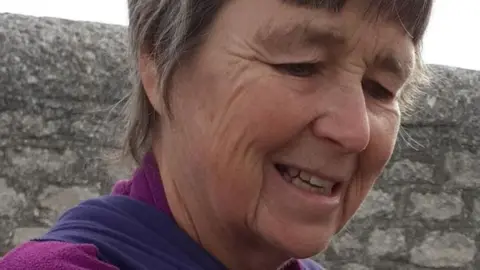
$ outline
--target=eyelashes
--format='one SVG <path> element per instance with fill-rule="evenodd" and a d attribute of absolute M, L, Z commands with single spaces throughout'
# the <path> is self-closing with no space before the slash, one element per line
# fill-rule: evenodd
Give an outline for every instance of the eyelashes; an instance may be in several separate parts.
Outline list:
<path fill-rule="evenodd" d="M 306 78 L 311 77 L 317 74 L 318 74 L 321 69 L 318 63 L 310 63 L 307 62 L 303 63 L 295 63 L 277 64 L 272 66 L 281 73 L 296 77 L 302 78 Z"/>
<path fill-rule="evenodd" d="M 282 74 L 298 78 L 309 78 L 323 73 L 322 72 L 325 66 L 321 63 L 304 62 L 300 63 L 291 63 L 275 64 L 271 65 L 273 68 Z M 390 101 L 395 99 L 395 94 L 380 83 L 372 79 L 364 78 L 361 83 L 364 93 L 370 97 L 376 100 L 385 101 Z"/>
<path fill-rule="evenodd" d="M 365 79 L 362 81 L 362 85 L 363 91 L 371 97 L 377 100 L 385 101 L 389 101 L 394 99 L 395 98 L 395 94 L 379 83 L 373 80 L 369 79 Z"/>

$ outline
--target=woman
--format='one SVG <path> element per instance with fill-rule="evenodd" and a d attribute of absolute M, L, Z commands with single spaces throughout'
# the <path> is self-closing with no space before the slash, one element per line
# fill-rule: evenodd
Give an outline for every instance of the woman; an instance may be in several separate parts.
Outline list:
<path fill-rule="evenodd" d="M 111 195 L 87 201 L 68 211 L 47 234 L 20 246 L 5 256 L 0 263 L 2 269 L 323 269 L 307 258 L 326 249 L 332 237 L 343 228 L 359 207 L 391 156 L 399 129 L 400 117 L 423 74 L 420 47 L 432 5 L 431 0 L 348 0 L 289 0 L 237 0 L 233 1 L 197 0 L 131 0 L 129 4 L 131 52 L 137 80 L 129 102 L 126 151 L 142 163 L 131 180 L 117 183 Z"/>

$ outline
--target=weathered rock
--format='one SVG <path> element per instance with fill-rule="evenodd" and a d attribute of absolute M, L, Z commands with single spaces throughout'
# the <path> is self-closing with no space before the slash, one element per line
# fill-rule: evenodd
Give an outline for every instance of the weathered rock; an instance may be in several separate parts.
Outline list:
<path fill-rule="evenodd" d="M 98 197 L 99 195 L 98 191 L 88 188 L 80 187 L 76 186 L 67 188 L 60 188 L 53 186 L 48 186 L 40 195 L 38 199 L 40 206 L 48 209 L 49 215 L 49 219 L 52 223 L 66 210 L 77 205 L 79 202 L 93 198 Z"/>
<path fill-rule="evenodd" d="M 475 201 L 474 199 L 474 206 L 472 214 L 472 217 L 475 221 L 480 222 L 480 199 L 476 199 Z"/>
<path fill-rule="evenodd" d="M 23 194 L 18 194 L 14 189 L 7 186 L 6 179 L 0 178 L 0 216 L 6 216 L 12 219 L 14 215 L 24 207 L 26 203 L 25 198 Z"/>
<path fill-rule="evenodd" d="M 15 247 L 16 246 L 32 239 L 38 237 L 42 235 L 48 231 L 48 228 L 42 228 L 36 227 L 38 228 L 33 227 L 35 228 L 16 228 L 14 231 L 14 235 L 12 243 Z"/>
<path fill-rule="evenodd" d="M 384 192 L 380 190 L 372 190 L 356 214 L 355 217 L 359 219 L 365 218 L 371 216 L 378 214 L 389 214 L 395 211 L 395 206 L 392 195 L 388 193 Z"/>
<path fill-rule="evenodd" d="M 118 149 L 123 127 L 120 118 L 122 99 L 128 91 L 126 51 L 126 32 L 124 27 L 83 22 L 0 14 L 0 127 L 0 145 L 0 255 L 19 243 L 42 233 L 61 212 L 85 199 L 109 192 L 113 180 L 128 178 L 133 169 L 105 158 Z M 476 255 L 480 247 L 480 201 L 478 194 L 480 170 L 480 72 L 441 66 L 430 66 L 433 72 L 433 83 L 418 100 L 418 108 L 409 116 L 404 116 L 401 131 L 394 155 L 372 192 L 355 217 L 324 253 L 315 257 L 330 269 L 359 270 L 417 270 L 438 269 L 473 270 L 480 264 L 480 255 Z"/>
<path fill-rule="evenodd" d="M 406 251 L 406 242 L 404 233 L 403 229 L 391 228 L 384 231 L 384 230 L 375 229 L 372 233 L 369 239 L 368 254 L 375 257 L 382 256 L 391 253 L 400 253 Z"/>
<path fill-rule="evenodd" d="M 420 181 L 434 182 L 433 175 L 434 169 L 434 165 L 411 161 L 411 160 L 406 159 L 393 163 L 385 172 L 383 177 L 386 181 L 390 181 L 395 182 L 399 184 L 410 183 L 414 183 Z"/>
<path fill-rule="evenodd" d="M 364 248 L 364 246 L 360 243 L 358 239 L 351 235 L 351 234 L 347 232 L 342 235 L 332 240 L 331 246 L 336 253 L 337 254 L 341 256 L 347 256 L 347 254 L 353 254 L 350 252 L 360 250 Z"/>
<path fill-rule="evenodd" d="M 453 183 L 449 183 L 450 185 L 455 184 L 455 186 L 476 188 L 480 188 L 480 159 L 478 153 L 462 152 L 449 152 L 446 156 L 445 166 L 448 172 Z"/>
<path fill-rule="evenodd" d="M 443 267 L 463 267 L 473 262 L 474 257 L 477 253 L 477 249 L 474 241 L 466 236 L 459 233 L 447 233 L 443 234 L 439 232 L 431 232 L 426 237 L 422 244 L 413 248 L 410 253 L 411 259 L 412 262 L 421 266 L 438 268 Z"/>
<path fill-rule="evenodd" d="M 349 263 L 351 264 L 347 264 L 341 267 L 341 270 L 371 270 L 371 268 L 366 267 L 366 266 L 354 263 Z"/>
<path fill-rule="evenodd" d="M 10 248 L 15 226 L 22 228 L 35 228 L 42 224 L 51 224 L 60 213 L 84 199 L 108 192 L 114 180 L 127 177 L 132 173 L 131 168 L 123 168 L 106 158 L 117 150 L 122 127 L 118 119 L 122 105 L 118 105 L 129 89 L 126 55 L 126 35 L 124 27 L 62 20 L 30 17 L 0 13 L 0 127 L 0 141 L 0 219 L 7 218 L 0 229 L 0 254 Z M 94 192 L 84 191 L 84 187 Z"/>
<path fill-rule="evenodd" d="M 23 170 L 24 174 L 31 174 L 39 171 L 43 171 L 50 174 L 57 174 L 67 166 L 77 161 L 77 157 L 75 152 L 68 150 L 61 154 L 45 149 L 24 148 L 19 152 L 9 151 L 8 154 L 10 160 L 10 164 L 13 166 L 13 170 L 15 170 L 19 172 Z"/>
<path fill-rule="evenodd" d="M 464 202 L 459 194 L 429 194 L 411 193 L 410 199 L 414 206 L 412 214 L 420 213 L 423 218 L 428 219 L 445 220 L 450 218 L 456 216 L 460 215 L 464 207 Z"/>
<path fill-rule="evenodd" d="M 13 235 L 13 230 L 15 226 L 15 224 L 14 220 L 10 217 L 0 217 L 0 255 L 8 251 L 11 246 L 11 242 Z"/>

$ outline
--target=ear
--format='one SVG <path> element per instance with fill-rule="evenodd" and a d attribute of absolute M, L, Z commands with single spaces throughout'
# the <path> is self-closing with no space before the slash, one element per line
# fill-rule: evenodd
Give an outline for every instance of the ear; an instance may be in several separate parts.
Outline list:
<path fill-rule="evenodd" d="M 150 103 L 157 113 L 161 115 L 162 113 L 162 99 L 161 95 L 158 90 L 159 76 L 154 61 L 147 55 L 141 55 L 138 61 L 138 64 L 140 79 L 148 99 Z"/>

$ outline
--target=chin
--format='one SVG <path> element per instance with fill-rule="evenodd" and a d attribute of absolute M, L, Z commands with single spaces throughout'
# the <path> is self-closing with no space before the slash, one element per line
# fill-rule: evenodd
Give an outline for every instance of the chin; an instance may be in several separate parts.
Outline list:
<path fill-rule="evenodd" d="M 310 237 L 306 237 L 302 240 L 297 240 L 294 244 L 289 247 L 290 251 L 292 257 L 300 259 L 307 258 L 314 256 L 324 251 L 329 247 L 331 240 L 331 236 L 329 235 L 324 236 Z"/>
<path fill-rule="evenodd" d="M 304 244 L 297 247 L 291 247 L 290 253 L 289 253 L 291 258 L 302 259 L 309 258 L 317 255 L 320 253 L 324 252 L 328 247 L 330 243 L 330 241 L 326 241 L 324 242 L 319 242 L 312 244 Z"/>
<path fill-rule="evenodd" d="M 279 231 L 270 230 L 267 236 L 267 241 L 273 244 L 278 249 L 283 251 L 283 253 L 287 254 L 289 258 L 295 258 L 300 259 L 312 257 L 326 250 L 329 246 L 335 231 L 330 228 L 327 228 L 320 226 L 305 228 L 305 226 L 291 226 L 292 228 L 287 230 Z"/>

